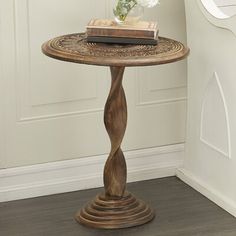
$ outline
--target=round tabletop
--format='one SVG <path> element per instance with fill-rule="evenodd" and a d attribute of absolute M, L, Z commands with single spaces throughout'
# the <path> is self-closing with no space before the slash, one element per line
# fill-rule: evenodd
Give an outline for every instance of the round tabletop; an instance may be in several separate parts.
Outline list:
<path fill-rule="evenodd" d="M 116 44 L 94 43 L 87 43 L 86 37 L 86 33 L 76 33 L 78 34 L 73 34 L 61 36 L 50 40 L 42 45 L 42 49 L 43 53 L 50 57 L 60 60 L 72 62 L 76 63 L 96 65 L 103 66 L 146 66 L 170 63 L 184 59 L 189 53 L 189 48 L 185 47 L 182 43 L 171 39 L 160 37 L 157 45 L 120 45 Z"/>

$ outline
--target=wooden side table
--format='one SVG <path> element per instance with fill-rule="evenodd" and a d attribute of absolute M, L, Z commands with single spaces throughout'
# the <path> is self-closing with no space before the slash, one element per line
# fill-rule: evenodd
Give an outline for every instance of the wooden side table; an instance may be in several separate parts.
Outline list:
<path fill-rule="evenodd" d="M 125 133 L 127 122 L 127 108 L 125 94 L 122 84 L 122 80 L 125 67 L 130 66 L 148 66 L 169 63 L 184 59 L 189 53 L 189 49 L 179 42 L 166 38 L 160 38 L 158 46 L 142 45 L 116 45 L 89 43 L 86 42 L 86 35 L 83 33 L 79 33 L 57 37 L 43 44 L 42 49 L 47 56 L 60 60 L 84 64 L 106 66 L 110 66 L 112 80 L 110 92 L 105 106 L 104 117 L 105 126 L 111 141 L 111 150 L 104 169 L 104 193 L 97 195 L 93 201 L 88 204 L 76 214 L 76 220 L 84 225 L 96 228 L 110 229 L 131 227 L 144 224 L 150 221 L 154 218 L 154 212 L 147 204 L 140 200 L 130 193 L 126 191 L 126 183 L 127 175 L 126 162 L 122 151 L 120 147 Z"/>

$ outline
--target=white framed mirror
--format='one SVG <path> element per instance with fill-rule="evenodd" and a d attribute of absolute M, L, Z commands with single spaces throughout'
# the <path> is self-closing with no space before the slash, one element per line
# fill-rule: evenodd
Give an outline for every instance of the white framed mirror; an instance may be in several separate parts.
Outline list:
<path fill-rule="evenodd" d="M 223 28 L 225 28 L 231 30 L 236 36 L 236 0 L 198 0 L 199 6 L 206 18 L 212 23 L 216 26 Z"/>
<path fill-rule="evenodd" d="M 236 15 L 236 0 L 214 0 L 214 1 L 219 9 L 228 17 L 232 17 L 232 16 Z"/>
<path fill-rule="evenodd" d="M 201 0 L 202 4 L 203 4 L 207 11 L 215 17 L 220 19 L 224 19 L 232 17 L 232 16 L 236 15 L 236 0 Z"/>

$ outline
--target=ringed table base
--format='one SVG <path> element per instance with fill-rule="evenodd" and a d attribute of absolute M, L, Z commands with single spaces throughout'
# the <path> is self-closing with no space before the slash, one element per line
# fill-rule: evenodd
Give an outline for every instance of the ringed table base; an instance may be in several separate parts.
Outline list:
<path fill-rule="evenodd" d="M 122 84 L 122 80 L 125 67 L 110 67 L 112 78 L 111 89 L 105 106 L 104 117 L 104 122 L 111 141 L 111 151 L 104 168 L 104 181 L 105 193 L 100 194 L 89 204 L 76 215 L 76 219 L 81 223 L 92 227 L 101 228 L 122 228 L 140 225 L 152 220 L 154 216 L 154 212 L 148 205 L 134 196 L 130 192 L 125 192 L 127 172 L 126 163 L 123 153 L 120 147 L 125 132 L 127 121 L 127 110 L 125 94 Z"/>
<path fill-rule="evenodd" d="M 104 168 L 104 192 L 99 194 L 89 203 L 74 216 L 78 222 L 89 227 L 108 229 L 126 228 L 144 224 L 150 221 L 154 218 L 154 212 L 147 204 L 130 193 L 126 191 L 127 170 L 125 158 L 120 147 L 125 133 L 127 122 L 127 108 L 125 94 L 122 83 L 125 67 L 130 66 L 145 66 L 163 64 L 177 61 L 185 58 L 189 54 L 189 49 L 179 42 L 171 39 L 164 38 L 160 38 L 158 46 L 148 45 L 121 45 L 86 43 L 86 36 L 83 32 L 77 34 L 67 35 L 58 37 L 43 44 L 42 49 L 47 56 L 57 59 L 76 63 L 106 66 L 110 66 L 112 80 L 110 92 L 105 106 L 104 117 L 105 126 L 111 141 L 111 150 Z"/>

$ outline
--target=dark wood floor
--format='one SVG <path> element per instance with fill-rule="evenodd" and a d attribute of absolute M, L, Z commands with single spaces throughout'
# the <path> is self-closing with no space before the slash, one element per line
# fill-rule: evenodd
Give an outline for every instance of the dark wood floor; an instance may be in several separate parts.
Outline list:
<path fill-rule="evenodd" d="M 144 199 L 152 205 L 156 212 L 156 218 L 149 224 L 139 227 L 122 230 L 98 230 L 85 228 L 74 221 L 73 216 L 77 210 L 97 193 L 101 190 L 99 189 L 89 190 L 38 198 L 5 203 L 0 203 L 0 235 L 3 236 L 236 236 L 236 219 L 175 177 L 171 177 L 149 181 L 134 183 L 128 185 L 128 189 L 140 198 Z"/>

